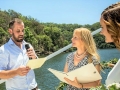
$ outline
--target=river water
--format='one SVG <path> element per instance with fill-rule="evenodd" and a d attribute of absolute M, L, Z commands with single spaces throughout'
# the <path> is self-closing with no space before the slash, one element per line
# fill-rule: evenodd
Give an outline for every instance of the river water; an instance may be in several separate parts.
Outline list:
<path fill-rule="evenodd" d="M 49 73 L 48 68 L 52 68 L 60 71 L 63 71 L 66 60 L 67 55 L 71 53 L 62 53 L 46 61 L 42 67 L 38 69 L 35 70 L 36 79 L 39 87 L 41 90 L 55 90 L 55 86 L 56 87 L 58 86 L 60 81 L 50 72 Z M 103 60 L 107 61 L 114 58 L 119 58 L 120 56 L 120 51 L 119 51 L 116 49 L 99 49 L 98 52 L 101 58 L 101 61 L 105 61 Z M 106 73 L 104 74 L 105 73 L 101 73 L 103 80 L 102 78 L 102 83 L 105 83 L 105 80 L 107 75 L 110 70 L 105 70 Z M 5 90 L 4 87 L 4 85 L 2 85 L 1 87 L 0 85 L 0 90 Z"/>

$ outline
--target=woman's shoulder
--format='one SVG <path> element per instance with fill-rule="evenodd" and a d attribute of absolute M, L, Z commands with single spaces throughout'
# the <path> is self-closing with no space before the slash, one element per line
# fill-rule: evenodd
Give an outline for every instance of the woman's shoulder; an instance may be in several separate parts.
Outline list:
<path fill-rule="evenodd" d="M 96 58 L 98 57 L 92 56 L 92 63 L 95 65 L 100 64 L 100 61 Z"/>
<path fill-rule="evenodd" d="M 69 56 L 66 57 L 66 61 L 68 62 L 72 60 L 73 60 L 74 56 L 74 52 L 71 53 L 67 55 Z"/>
<path fill-rule="evenodd" d="M 67 58 L 73 58 L 74 54 L 74 52 L 73 52 L 69 54 L 68 54 Z"/>

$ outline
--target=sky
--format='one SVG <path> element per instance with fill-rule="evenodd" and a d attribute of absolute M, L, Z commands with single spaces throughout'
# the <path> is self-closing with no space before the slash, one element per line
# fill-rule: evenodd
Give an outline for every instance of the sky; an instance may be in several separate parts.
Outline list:
<path fill-rule="evenodd" d="M 89 24 L 91 25 L 97 22 L 99 22 L 100 16 L 101 16 L 101 12 L 107 7 L 112 4 L 117 3 L 115 2 L 120 2 L 120 0 L 0 0 L 0 9 L 2 10 L 6 10 L 6 11 L 10 9 L 22 14 L 24 16 L 29 16 L 36 19 L 40 22 L 46 23 L 47 22 L 62 24 L 62 23 L 67 24 L 80 24 L 82 25 Z"/>

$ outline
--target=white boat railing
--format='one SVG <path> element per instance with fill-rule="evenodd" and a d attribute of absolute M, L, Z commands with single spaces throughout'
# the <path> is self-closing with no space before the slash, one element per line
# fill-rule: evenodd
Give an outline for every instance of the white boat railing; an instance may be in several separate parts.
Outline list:
<path fill-rule="evenodd" d="M 51 54 L 47 56 L 46 55 L 46 60 L 48 60 L 53 57 L 68 49 L 72 47 L 72 44 L 70 44 L 66 46 Z M 91 33 L 93 35 L 94 35 L 100 32 L 101 30 L 101 28 L 100 28 L 96 30 Z M 4 83 L 6 80 L 2 79 L 0 79 L 0 84 Z"/>

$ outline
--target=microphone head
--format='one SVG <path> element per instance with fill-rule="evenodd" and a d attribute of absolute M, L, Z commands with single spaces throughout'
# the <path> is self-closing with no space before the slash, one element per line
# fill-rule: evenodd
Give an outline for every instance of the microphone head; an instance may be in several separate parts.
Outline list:
<path fill-rule="evenodd" d="M 29 44 L 25 44 L 25 46 L 26 50 L 30 48 Z"/>
<path fill-rule="evenodd" d="M 28 52 L 29 47 L 30 48 L 29 44 L 25 44 L 26 51 Z M 32 59 L 30 56 L 29 59 Z"/>

